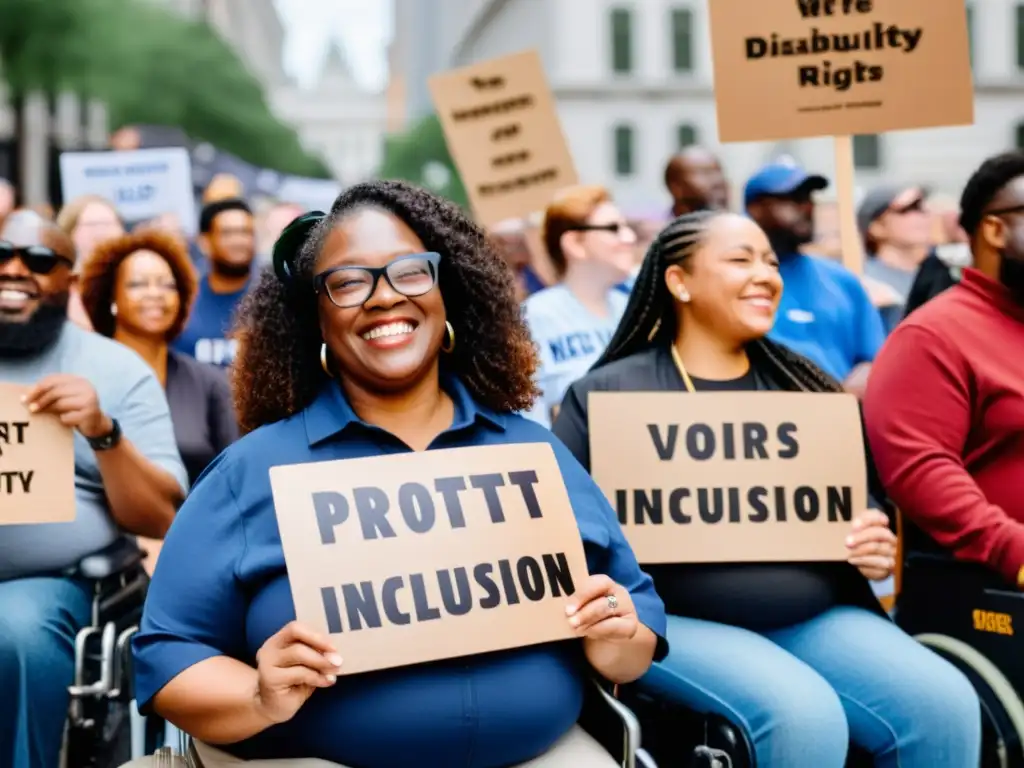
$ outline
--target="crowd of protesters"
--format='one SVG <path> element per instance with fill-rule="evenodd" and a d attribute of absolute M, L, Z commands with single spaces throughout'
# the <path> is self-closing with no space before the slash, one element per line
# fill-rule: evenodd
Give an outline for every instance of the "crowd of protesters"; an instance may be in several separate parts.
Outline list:
<path fill-rule="evenodd" d="M 979 701 L 963 674 L 895 628 L 867 585 L 890 578 L 897 566 L 892 520 L 866 509 L 853 525 L 849 564 L 639 568 L 617 526 L 575 502 L 599 493 L 590 478 L 587 394 L 592 391 L 847 391 L 863 400 L 873 502 L 893 501 L 936 545 L 1024 587 L 1024 436 L 1024 360 L 1011 353 L 1024 338 L 1024 154 L 990 158 L 967 183 L 956 215 L 913 180 L 867 191 L 856 214 L 865 257 L 863 275 L 850 272 L 821 241 L 815 199 L 830 181 L 785 159 L 764 166 L 733 194 L 717 156 L 694 146 L 669 159 L 664 181 L 673 203 L 660 220 L 633 220 L 600 185 L 566 188 L 551 201 L 540 223 L 508 222 L 484 234 L 462 211 L 422 190 L 393 181 L 362 184 L 344 192 L 331 212 L 302 225 L 304 209 L 284 201 L 255 212 L 237 182 L 219 177 L 204 193 L 195 239 L 170 215 L 127 229 L 111 202 L 91 196 L 68 201 L 56 215 L 16 207 L 14 189 L 0 179 L 0 381 L 30 386 L 29 408 L 54 413 L 75 430 L 77 517 L 72 524 L 0 528 L 0 677 L 8 694 L 0 703 L 0 766 L 56 768 L 67 706 L 76 632 L 90 621 L 91 589 L 74 565 L 126 533 L 138 537 L 154 579 L 135 654 L 142 702 L 237 758 L 320 756 L 339 765 L 394 766 L 416 749 L 464 761 L 467 747 L 449 740 L 451 708 L 433 710 L 434 695 L 461 675 L 488 680 L 474 716 L 491 735 L 478 744 L 479 766 L 521 765 L 604 765 L 587 736 L 575 731 L 576 679 L 565 658 L 548 650 L 465 660 L 465 671 L 430 667 L 386 678 L 369 675 L 326 708 L 303 704 L 313 689 L 335 683 L 334 648 L 294 628 L 266 473 L 269 465 L 443 446 L 546 441 L 552 443 L 576 509 L 597 592 L 627 623 L 581 628 L 588 662 L 614 682 L 644 681 L 661 696 L 729 718 L 747 730 L 759 765 L 842 767 L 850 740 L 872 754 L 878 766 L 966 768 L 980 751 Z M 398 305 L 407 309 L 395 334 L 417 334 L 416 358 L 385 365 L 385 345 L 359 351 L 371 324 Z M 329 275 L 350 270 L 350 254 L 373 254 L 364 293 L 343 293 Z M 390 449 L 361 431 L 340 450 L 322 444 L 353 421 L 394 438 Z M 264 690 L 267 658 L 278 668 L 311 669 L 308 679 Z M 529 709 L 538 689 L 550 692 L 549 707 L 502 731 L 509 708 Z M 346 744 L 321 738 L 335 715 L 360 724 Z M 395 254 L 416 259 L 416 286 L 391 272 Z M 298 233 L 291 263 L 283 270 L 273 244 Z M 274 707 L 241 712 L 254 684 Z M 213 768 L 231 757 L 212 747 L 205 761 Z M 402 725 L 394 710 L 400 707 L 424 721 Z"/>

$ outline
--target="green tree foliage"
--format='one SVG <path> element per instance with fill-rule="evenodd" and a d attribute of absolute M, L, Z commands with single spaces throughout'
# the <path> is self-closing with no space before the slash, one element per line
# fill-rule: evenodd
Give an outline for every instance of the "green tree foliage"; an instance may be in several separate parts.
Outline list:
<path fill-rule="evenodd" d="M 435 114 L 423 118 L 405 132 L 389 137 L 386 143 L 383 163 L 379 172 L 379 177 L 406 180 L 428 188 L 465 208 L 469 207 L 467 195 L 462 181 L 448 150 L 441 125 Z"/>
<path fill-rule="evenodd" d="M 206 23 L 189 20 L 147 0 L 0 0 L 0 68 L 15 94 L 38 88 L 53 93 L 66 89 L 102 99 L 107 104 L 112 125 L 157 124 L 181 127 L 194 140 L 206 141 L 253 164 L 292 174 L 320 177 L 329 176 L 322 162 L 306 154 L 293 129 L 273 117 L 259 84 L 230 47 Z"/>

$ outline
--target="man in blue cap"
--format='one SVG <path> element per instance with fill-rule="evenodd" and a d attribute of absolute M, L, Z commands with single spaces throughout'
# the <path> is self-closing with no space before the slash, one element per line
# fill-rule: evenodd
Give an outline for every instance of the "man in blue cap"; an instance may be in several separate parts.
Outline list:
<path fill-rule="evenodd" d="M 744 190 L 744 203 L 747 213 L 766 233 L 779 259 L 784 288 L 775 324 L 770 337 L 809 358 L 851 390 L 860 393 L 866 380 L 867 370 L 884 341 L 885 334 L 880 314 L 869 298 L 858 277 L 838 262 L 801 253 L 800 248 L 811 242 L 814 236 L 812 193 L 828 187 L 828 180 L 822 176 L 810 174 L 793 163 L 777 162 L 762 168 L 749 179 Z"/>

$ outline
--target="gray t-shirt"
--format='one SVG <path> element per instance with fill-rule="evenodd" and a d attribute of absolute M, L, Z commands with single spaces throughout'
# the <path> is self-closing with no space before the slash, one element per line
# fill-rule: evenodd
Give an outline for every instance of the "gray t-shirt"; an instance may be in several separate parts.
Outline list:
<path fill-rule="evenodd" d="M 864 260 L 863 271 L 865 275 L 888 285 L 901 297 L 901 303 L 905 303 L 908 297 L 916 275 L 916 271 L 908 272 L 904 270 L 898 269 L 880 261 L 873 256 Z"/>
<path fill-rule="evenodd" d="M 85 331 L 69 322 L 55 345 L 39 356 L 27 359 L 0 359 L 0 381 L 31 385 L 48 375 L 62 373 L 80 376 L 93 384 L 104 412 L 119 422 L 124 436 L 147 459 L 174 476 L 184 490 L 188 488 L 187 476 L 176 446 L 173 427 L 164 391 L 150 368 L 135 352 L 120 344 L 97 334 Z M 110 544 L 120 533 L 110 514 L 95 456 L 85 439 L 76 432 L 74 438 L 75 455 L 76 519 L 69 523 L 7 526 L 0 528 L 0 581 L 36 574 L 59 571 Z"/>

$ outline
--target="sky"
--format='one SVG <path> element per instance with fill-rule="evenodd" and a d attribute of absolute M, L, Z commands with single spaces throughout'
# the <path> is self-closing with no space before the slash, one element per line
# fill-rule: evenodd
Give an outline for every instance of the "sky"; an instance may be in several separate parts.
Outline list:
<path fill-rule="evenodd" d="M 303 86 L 314 86 L 331 41 L 336 40 L 341 42 L 355 78 L 364 88 L 383 89 L 387 79 L 386 48 L 392 33 L 392 3 L 388 0 L 274 0 L 285 29 L 284 68 Z"/>

